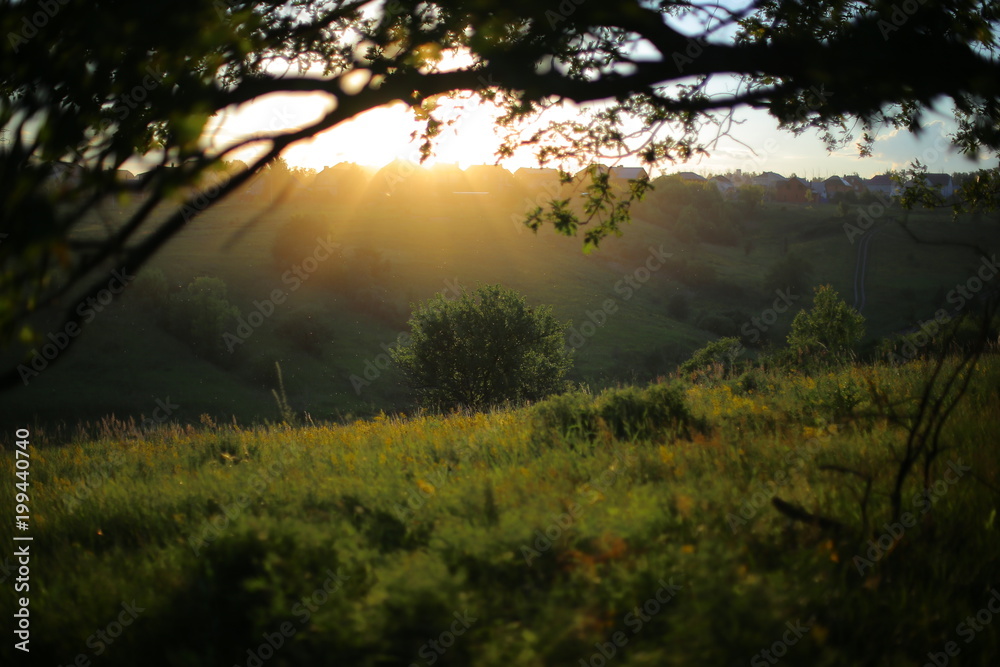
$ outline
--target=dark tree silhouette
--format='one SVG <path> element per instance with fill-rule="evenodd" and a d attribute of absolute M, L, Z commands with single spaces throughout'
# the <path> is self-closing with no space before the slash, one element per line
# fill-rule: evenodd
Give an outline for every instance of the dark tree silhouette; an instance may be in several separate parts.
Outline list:
<path fill-rule="evenodd" d="M 433 102 L 437 96 L 473 92 L 498 105 L 510 134 L 499 150 L 506 155 L 524 141 L 535 146 L 541 163 L 568 157 L 636 154 L 651 165 L 684 158 L 712 148 L 713 139 L 731 130 L 735 107 L 746 105 L 768 111 L 790 132 L 818 130 L 832 147 L 859 138 L 862 155 L 882 127 L 919 131 L 922 116 L 943 99 L 951 100 L 959 126 L 953 142 L 965 152 L 1000 149 L 1000 65 L 996 58 L 998 3 L 961 1 L 872 2 L 765 0 L 734 9 L 712 2 L 661 0 L 605 2 L 574 0 L 388 0 L 382 3 L 365 0 L 215 0 L 121 0 L 16 2 L 0 0 L 0 125 L 7 139 L 0 147 L 0 340 L 11 341 L 39 310 L 64 308 L 63 330 L 88 324 L 76 305 L 106 289 L 110 268 L 124 266 L 133 273 L 199 214 L 237 189 L 290 146 L 372 108 L 401 99 L 426 122 L 424 153 L 441 127 Z M 333 109 L 307 127 L 250 138 L 221 148 L 206 148 L 204 133 L 213 114 L 269 93 L 319 92 L 331 97 Z M 617 195 L 597 173 L 580 215 L 556 201 L 528 217 L 533 228 L 552 223 L 561 233 L 574 233 L 585 224 L 585 242 L 593 246 L 625 222 L 631 197 L 641 195 L 646 183 L 636 182 L 626 196 Z M 165 218 L 150 216 L 169 194 L 201 182 L 236 150 L 252 143 L 264 147 L 261 157 L 190 199 Z M 81 225 L 100 203 L 136 187 L 149 195 L 138 209 L 100 236 L 80 234 Z M 562 101 L 607 102 L 575 118 L 524 134 L 525 121 Z M 155 166 L 139 183 L 121 183 L 114 171 L 135 157 Z M 997 178 L 984 172 L 979 201 L 994 200 Z M 461 67 L 442 67 L 441 53 L 464 52 Z M 22 381 L 15 367 L 0 375 L 0 388 Z"/>

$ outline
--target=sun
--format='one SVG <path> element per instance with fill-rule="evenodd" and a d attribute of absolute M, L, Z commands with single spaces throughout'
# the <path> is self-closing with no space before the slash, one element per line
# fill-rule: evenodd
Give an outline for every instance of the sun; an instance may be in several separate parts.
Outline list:
<path fill-rule="evenodd" d="M 367 111 L 308 140 L 297 143 L 284 152 L 284 156 L 290 165 L 320 170 L 342 162 L 349 162 L 378 168 L 397 160 L 419 162 L 422 125 L 405 104 L 398 102 Z M 499 112 L 494 106 L 476 98 L 441 98 L 434 116 L 445 124 L 433 143 L 433 155 L 424 162 L 427 166 L 443 163 L 456 164 L 463 168 L 477 164 L 496 163 L 496 151 L 502 139 L 495 129 Z M 318 119 L 330 109 L 329 97 L 318 93 L 303 94 L 278 94 L 259 99 L 217 118 L 210 132 L 216 145 L 222 146 L 248 136 L 266 134 L 304 127 Z M 251 159 L 260 152 L 260 148 L 245 150 L 234 158 Z"/>

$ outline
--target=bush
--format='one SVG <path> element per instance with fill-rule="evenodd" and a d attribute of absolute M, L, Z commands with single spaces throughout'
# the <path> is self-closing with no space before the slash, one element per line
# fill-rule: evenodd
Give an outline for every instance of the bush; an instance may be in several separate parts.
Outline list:
<path fill-rule="evenodd" d="M 741 374 L 736 381 L 736 388 L 742 393 L 747 394 L 755 392 L 759 390 L 764 384 L 764 380 L 759 370 L 751 369 Z"/>
<path fill-rule="evenodd" d="M 217 359 L 226 359 L 226 346 L 222 335 L 234 329 L 241 314 L 239 309 L 228 301 L 226 284 L 220 279 L 211 277 L 200 277 L 189 283 L 186 289 L 172 296 L 170 306 L 170 326 L 173 331 L 192 346 L 198 352 Z"/>
<path fill-rule="evenodd" d="M 643 390 L 636 387 L 607 390 L 598 401 L 599 415 L 615 437 L 619 439 L 652 439 L 664 433 L 672 435 L 688 434 L 688 428 L 693 424 L 693 419 L 685 403 L 682 390 L 677 385 L 655 384 Z"/>
<path fill-rule="evenodd" d="M 571 364 L 571 353 L 564 340 L 565 326 L 558 323 L 548 307 L 531 308 L 520 294 L 498 285 L 480 287 L 473 294 L 465 291 L 457 298 L 450 301 L 440 294 L 416 308 L 410 319 L 411 339 L 409 346 L 393 348 L 392 358 L 399 365 L 410 387 L 415 390 L 422 404 L 437 409 L 466 408 L 480 410 L 504 404 L 538 400 L 561 390 L 564 385 L 562 379 Z"/>
<path fill-rule="evenodd" d="M 826 285 L 816 288 L 812 308 L 808 311 L 802 310 L 794 318 L 791 331 L 788 336 L 789 346 L 801 354 L 816 353 L 841 358 L 852 350 L 854 346 L 864 335 L 864 318 L 852 308 L 848 306 L 831 286 Z"/>
<path fill-rule="evenodd" d="M 162 318 L 166 312 L 168 304 L 169 282 L 163 271 L 159 269 L 150 269 L 146 268 L 139 273 L 129 290 L 132 299 L 143 309 L 154 313 Z"/>
<path fill-rule="evenodd" d="M 599 431 L 599 413 L 592 395 L 582 391 L 572 391 L 552 397 L 533 406 L 531 413 L 531 420 L 533 424 L 533 432 L 548 442 L 555 439 L 592 441 Z"/>
<path fill-rule="evenodd" d="M 695 352 L 689 360 L 680 365 L 679 370 L 683 373 L 692 373 L 706 370 L 714 365 L 721 364 L 730 370 L 738 357 L 745 350 L 739 339 L 735 337 L 724 337 L 709 343 Z"/>
<path fill-rule="evenodd" d="M 739 327 L 733 319 L 722 314 L 718 313 L 712 313 L 704 316 L 697 324 L 700 328 L 720 336 L 733 336 L 739 333 Z"/>
<path fill-rule="evenodd" d="M 532 409 L 533 434 L 545 442 L 595 440 L 603 427 L 616 438 L 649 440 L 663 437 L 688 436 L 690 428 L 701 426 L 688 409 L 681 386 L 672 384 L 656 384 L 643 389 L 636 387 L 609 389 L 596 398 L 582 391 L 569 392 L 536 404 Z"/>
<path fill-rule="evenodd" d="M 852 416 L 854 408 L 866 400 L 868 395 L 864 387 L 850 377 L 845 380 L 841 377 L 824 377 L 817 382 L 815 388 L 805 397 L 805 401 L 813 411 L 827 418 L 833 422 L 838 422 Z"/>

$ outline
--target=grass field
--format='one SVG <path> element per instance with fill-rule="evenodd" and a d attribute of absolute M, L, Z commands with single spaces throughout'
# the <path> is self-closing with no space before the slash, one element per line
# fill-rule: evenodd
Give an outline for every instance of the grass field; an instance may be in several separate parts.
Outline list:
<path fill-rule="evenodd" d="M 979 362 L 967 394 L 941 432 L 946 448 L 928 474 L 911 476 L 903 494 L 905 515 L 893 516 L 888 501 L 898 454 L 930 364 L 854 366 L 809 377 L 795 372 L 758 373 L 755 389 L 721 379 L 678 385 L 695 424 L 686 437 L 664 428 L 630 440 L 600 427 L 594 439 L 554 436 L 538 421 L 537 408 L 469 415 L 379 417 L 343 424 L 228 426 L 205 419 L 198 426 L 166 425 L 146 435 L 109 420 L 101 436 L 60 440 L 55 432 L 33 432 L 30 451 L 32 664 L 155 665 L 765 665 L 933 664 L 994 665 L 999 649 L 1000 550 L 996 517 L 999 500 L 1000 358 L 989 354 Z M 843 524 L 834 529 L 791 520 L 770 506 L 772 496 Z M 902 417 L 895 423 L 866 386 L 882 389 Z M 11 444 L 0 465 L 5 480 L 14 475 L 15 455 Z M 862 475 L 872 479 L 870 499 L 862 512 Z M 822 464 L 851 468 L 857 475 L 820 470 Z M 13 506 L 11 486 L 3 485 L 3 507 Z M 9 636 L 2 649 L 5 665 L 13 650 Z M 10 553 L 2 570 L 13 578 Z M 4 609 L 14 593 L 4 585 Z"/>
<path fill-rule="evenodd" d="M 298 214 L 328 218 L 332 237 L 348 252 L 364 251 L 386 260 L 387 268 L 358 278 L 350 293 L 303 283 L 240 348 L 240 356 L 225 365 L 196 353 L 131 304 L 128 290 L 94 322 L 94 331 L 26 387 L 9 393 L 0 407 L 0 422 L 73 424 L 111 414 L 121 418 L 149 418 L 161 400 L 175 405 L 170 420 L 196 424 L 203 413 L 219 421 L 248 423 L 278 416 L 270 390 L 277 388 L 274 362 L 280 362 L 292 408 L 318 419 L 345 419 L 411 409 L 413 404 L 394 369 L 377 369 L 377 378 L 361 387 L 351 379 L 365 374 L 404 329 L 410 305 L 443 290 L 496 282 L 523 292 L 532 303 L 552 305 L 557 317 L 591 333 L 577 351 L 570 379 L 597 389 L 621 383 L 646 382 L 669 373 L 696 349 L 720 334 L 707 322 L 720 319 L 736 332 L 770 306 L 776 295 L 762 285 L 765 272 L 789 253 L 803 258 L 810 269 L 807 285 L 830 283 L 852 304 L 857 250 L 843 227 L 857 222 L 856 211 L 841 219 L 833 205 L 768 205 L 757 215 L 742 220 L 742 236 L 752 247 L 679 242 L 668 222 L 667 206 L 654 196 L 642 205 L 622 238 L 609 238 L 595 254 L 583 255 L 579 238 L 560 237 L 547 228 L 535 236 L 511 219 L 514 204 L 479 207 L 469 204 L 412 209 L 389 202 L 344 209 L 332 204 L 294 201 L 263 209 L 241 199 L 210 209 L 157 257 L 149 268 L 163 270 L 178 291 L 199 275 L 224 279 L 232 301 L 245 315 L 283 283 L 284 264 L 276 263 L 271 250 L 284 222 Z M 950 241 L 946 246 L 915 242 L 893 221 L 903 215 L 898 211 L 877 222 L 878 235 L 871 241 L 866 288 L 867 337 L 861 350 L 869 351 L 877 339 L 931 318 L 954 286 L 974 275 L 980 257 L 963 243 L 996 248 L 998 228 L 992 219 L 950 221 L 948 211 L 909 213 L 911 228 L 925 241 Z M 282 324 L 297 326 L 320 324 L 328 333 L 319 354 L 306 354 L 283 337 Z M 762 341 L 781 346 L 792 319 L 811 295 L 799 294 L 800 300 L 766 332 Z M 661 248 L 673 257 L 643 283 L 633 282 L 651 254 Z M 670 299 L 680 293 L 689 301 L 691 313 L 680 319 L 667 312 Z M 37 327 L 43 338 L 57 323 L 43 321 Z M 616 312 L 601 313 L 610 298 Z M 95 220 L 92 233 L 98 233 L 105 222 Z M 709 278 L 692 279 L 696 270 Z"/>

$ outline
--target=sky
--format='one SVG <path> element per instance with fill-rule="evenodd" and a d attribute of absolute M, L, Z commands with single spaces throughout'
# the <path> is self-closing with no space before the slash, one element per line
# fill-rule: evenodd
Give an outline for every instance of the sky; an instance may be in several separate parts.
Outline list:
<path fill-rule="evenodd" d="M 666 165 L 664 172 L 691 171 L 707 175 L 740 170 L 747 172 L 771 171 L 808 178 L 852 174 L 868 177 L 908 166 L 911 161 L 918 158 L 933 172 L 957 172 L 997 166 L 997 159 L 973 162 L 950 147 L 946 135 L 954 130 L 954 121 L 945 113 L 929 114 L 919 138 L 905 131 L 882 131 L 878 137 L 871 157 L 859 158 L 854 143 L 830 153 L 814 131 L 797 135 L 777 129 L 777 122 L 763 111 L 744 109 L 736 114 L 742 124 L 733 127 L 730 138 L 723 138 L 707 157 L 702 155 L 685 164 Z M 370 110 L 308 141 L 293 145 L 284 155 L 290 165 L 320 170 L 343 161 L 379 167 L 397 159 L 419 161 L 419 143 L 410 136 L 419 126 L 405 106 L 401 103 Z M 494 109 L 473 100 L 462 100 L 444 105 L 443 119 L 452 122 L 435 142 L 434 155 L 427 163 L 457 163 L 462 169 L 474 164 L 493 164 L 502 138 L 494 129 Z M 215 130 L 217 142 L 224 143 L 255 132 L 269 132 L 300 127 L 319 117 L 329 107 L 325 97 L 317 94 L 277 95 L 255 101 L 218 120 Z M 511 170 L 538 164 L 528 150 L 501 164 Z M 622 160 L 624 166 L 639 165 L 635 158 Z M 251 153 L 236 156 L 247 160 Z"/>
<path fill-rule="evenodd" d="M 830 153 L 815 131 L 796 135 L 778 129 L 776 121 L 765 112 L 746 108 L 737 111 L 738 125 L 711 150 L 710 156 L 699 156 L 685 164 L 666 164 L 661 172 L 693 171 L 707 176 L 735 171 L 756 172 L 770 171 L 807 178 L 853 174 L 868 177 L 909 166 L 917 158 L 933 172 L 954 173 L 998 166 L 997 158 L 976 162 L 954 151 L 946 138 L 956 127 L 946 104 L 940 110 L 926 114 L 923 133 L 918 137 L 904 131 L 881 131 L 870 157 L 860 158 L 854 142 Z M 420 159 L 419 142 L 410 135 L 420 127 L 402 103 L 368 111 L 310 140 L 294 145 L 283 155 L 290 165 L 318 170 L 344 161 L 379 167 L 398 159 L 416 162 Z M 474 164 L 495 164 L 495 152 L 502 140 L 494 128 L 495 109 L 472 100 L 443 102 L 441 118 L 451 123 L 435 141 L 433 156 L 426 164 L 455 163 L 464 168 Z M 328 98 L 320 94 L 280 94 L 257 100 L 215 120 L 216 146 L 247 135 L 303 127 L 330 109 Z M 530 150 L 524 150 L 502 164 L 510 170 L 538 165 Z M 667 23 L 688 34 L 698 34 L 704 27 L 694 20 L 669 18 Z M 461 56 L 452 56 L 452 62 L 442 61 L 442 69 L 466 65 Z M 747 0 L 722 0 L 722 4 L 734 10 L 744 6 Z M 734 28 L 718 32 L 712 41 L 732 39 Z M 618 163 L 624 166 L 640 166 L 637 158 L 626 159 Z M 254 156 L 250 153 L 234 156 L 244 160 Z M 725 78 L 718 85 L 727 86 Z"/>

